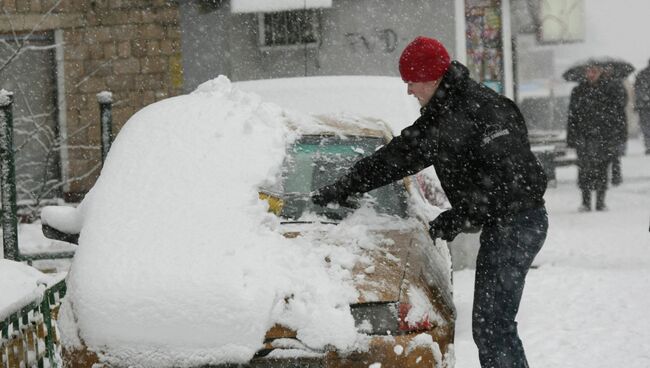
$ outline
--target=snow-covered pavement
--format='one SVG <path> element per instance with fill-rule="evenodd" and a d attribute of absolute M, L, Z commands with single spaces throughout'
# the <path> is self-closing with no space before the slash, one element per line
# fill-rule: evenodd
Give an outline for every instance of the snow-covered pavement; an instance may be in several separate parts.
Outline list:
<path fill-rule="evenodd" d="M 578 213 L 579 193 L 576 183 L 577 172 L 575 166 L 558 169 L 558 184 L 556 188 L 549 188 L 546 195 L 550 223 L 547 242 L 535 261 L 537 268 L 530 271 L 518 318 L 520 332 L 531 367 L 598 368 L 624 367 L 629 368 L 650 368 L 650 231 L 650 156 L 644 155 L 641 140 L 630 140 L 627 155 L 623 159 L 623 184 L 608 191 L 608 212 Z M 474 273 L 472 269 L 455 272 L 455 300 L 458 311 L 456 343 L 457 368 L 479 368 L 478 355 L 471 336 L 471 314 Z"/>

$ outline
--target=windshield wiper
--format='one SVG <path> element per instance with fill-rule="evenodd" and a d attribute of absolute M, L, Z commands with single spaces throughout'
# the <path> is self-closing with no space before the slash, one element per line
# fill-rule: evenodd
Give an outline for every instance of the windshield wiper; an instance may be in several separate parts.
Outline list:
<path fill-rule="evenodd" d="M 336 225 L 340 222 L 326 221 L 281 221 L 280 223 L 281 225 L 294 224 L 311 224 L 315 223 L 326 224 Z"/>
<path fill-rule="evenodd" d="M 304 212 L 309 211 L 326 217 L 337 222 L 343 219 L 360 207 L 359 197 L 351 197 L 342 205 L 336 205 L 320 206 L 313 203 L 311 197 L 312 193 L 292 192 L 281 193 L 264 190 L 260 192 L 268 196 L 278 199 L 282 201 L 281 209 L 278 216 L 289 219 L 297 219 L 301 217 Z M 300 223 L 299 219 L 294 221 L 286 221 L 282 223 Z M 321 223 L 326 223 L 321 221 Z"/>

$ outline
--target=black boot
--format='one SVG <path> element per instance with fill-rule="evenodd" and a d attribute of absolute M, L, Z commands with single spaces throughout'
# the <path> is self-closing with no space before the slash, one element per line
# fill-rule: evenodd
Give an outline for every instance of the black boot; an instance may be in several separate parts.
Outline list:
<path fill-rule="evenodd" d="M 578 210 L 580 212 L 586 212 L 591 211 L 591 190 L 582 190 L 582 203 Z"/>
<path fill-rule="evenodd" d="M 596 210 L 599 211 L 604 211 L 608 210 L 605 204 L 605 190 L 598 190 L 596 194 L 597 195 L 596 200 Z"/>

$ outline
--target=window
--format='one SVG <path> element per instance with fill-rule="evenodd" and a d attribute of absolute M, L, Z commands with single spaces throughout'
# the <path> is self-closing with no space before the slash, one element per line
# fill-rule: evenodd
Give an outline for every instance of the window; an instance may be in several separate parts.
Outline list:
<path fill-rule="evenodd" d="M 259 42 L 261 47 L 284 47 L 288 46 L 313 47 L 318 46 L 320 31 L 318 11 L 311 9 L 302 9 L 304 10 L 287 11 L 258 14 L 259 30 Z"/>
<path fill-rule="evenodd" d="M 280 182 L 281 188 L 275 188 L 284 202 L 280 216 L 291 219 L 298 219 L 307 211 L 327 217 L 334 220 L 341 220 L 354 211 L 346 207 L 336 207 L 332 208 L 316 206 L 308 199 L 311 192 L 333 182 L 339 177 L 345 174 L 354 163 L 376 151 L 377 148 L 386 142 L 380 138 L 350 136 L 346 138 L 315 136 L 304 136 L 299 139 L 289 148 Z M 407 216 L 407 192 L 402 182 L 395 182 L 371 191 L 359 199 L 371 205 L 380 214 L 396 216 L 403 218 Z"/>

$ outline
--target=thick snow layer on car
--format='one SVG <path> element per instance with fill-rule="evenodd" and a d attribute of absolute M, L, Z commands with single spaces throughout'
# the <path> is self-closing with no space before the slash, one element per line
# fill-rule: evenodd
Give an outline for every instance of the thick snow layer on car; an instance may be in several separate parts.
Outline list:
<path fill-rule="evenodd" d="M 326 76 L 328 77 L 287 78 L 259 81 L 248 81 L 235 83 L 236 87 L 246 91 L 253 92 L 261 96 L 264 101 L 272 102 L 289 109 L 311 114 L 353 114 L 359 116 L 381 119 L 389 123 L 395 135 L 411 124 L 419 117 L 419 106 L 416 99 L 406 93 L 407 85 L 400 79 L 395 77 L 373 76 Z"/>
<path fill-rule="evenodd" d="M 19 262 L 12 261 L 4 259 L 0 259 L 0 320 L 5 319 L 9 314 L 17 311 L 22 307 L 36 300 L 40 300 L 48 283 L 52 281 L 52 278 L 31 267 Z"/>
<path fill-rule="evenodd" d="M 276 177 L 287 146 L 297 134 L 288 125 L 301 131 L 319 129 L 309 117 L 287 112 L 274 105 L 261 103 L 259 97 L 234 89 L 225 76 L 201 85 L 193 94 L 168 99 L 151 105 L 134 115 L 122 129 L 112 147 L 97 183 L 82 204 L 83 225 L 78 248 L 69 277 L 69 303 L 64 304 L 62 315 L 77 317 L 61 319 L 63 335 L 76 332 L 69 324 L 77 324 L 83 342 L 92 350 L 110 352 L 107 358 L 113 362 L 159 367 L 248 361 L 262 345 L 265 332 L 277 322 L 297 331 L 298 337 L 309 348 L 319 351 L 330 345 L 342 350 L 349 350 L 360 343 L 348 305 L 358 299 L 351 272 L 359 253 L 381 240 L 369 231 L 375 217 L 368 215 L 351 217 L 338 226 L 323 225 L 313 230 L 335 240 L 337 244 L 324 244 L 313 234 L 289 240 L 278 233 L 279 219 L 267 212 L 267 203 L 258 199 L 258 189 Z M 75 341 L 74 336 L 64 336 L 63 341 Z"/>
<path fill-rule="evenodd" d="M 308 8 L 327 8 L 332 6 L 332 0 L 265 0 L 261 1 L 257 0 L 231 0 L 231 11 L 236 13 L 239 12 L 275 12 Z"/>
<path fill-rule="evenodd" d="M 60 231 L 71 234 L 77 234 L 80 232 L 82 224 L 81 211 L 78 211 L 76 208 L 68 206 L 45 206 L 41 212 L 41 220 L 44 225 L 48 225 Z"/>

